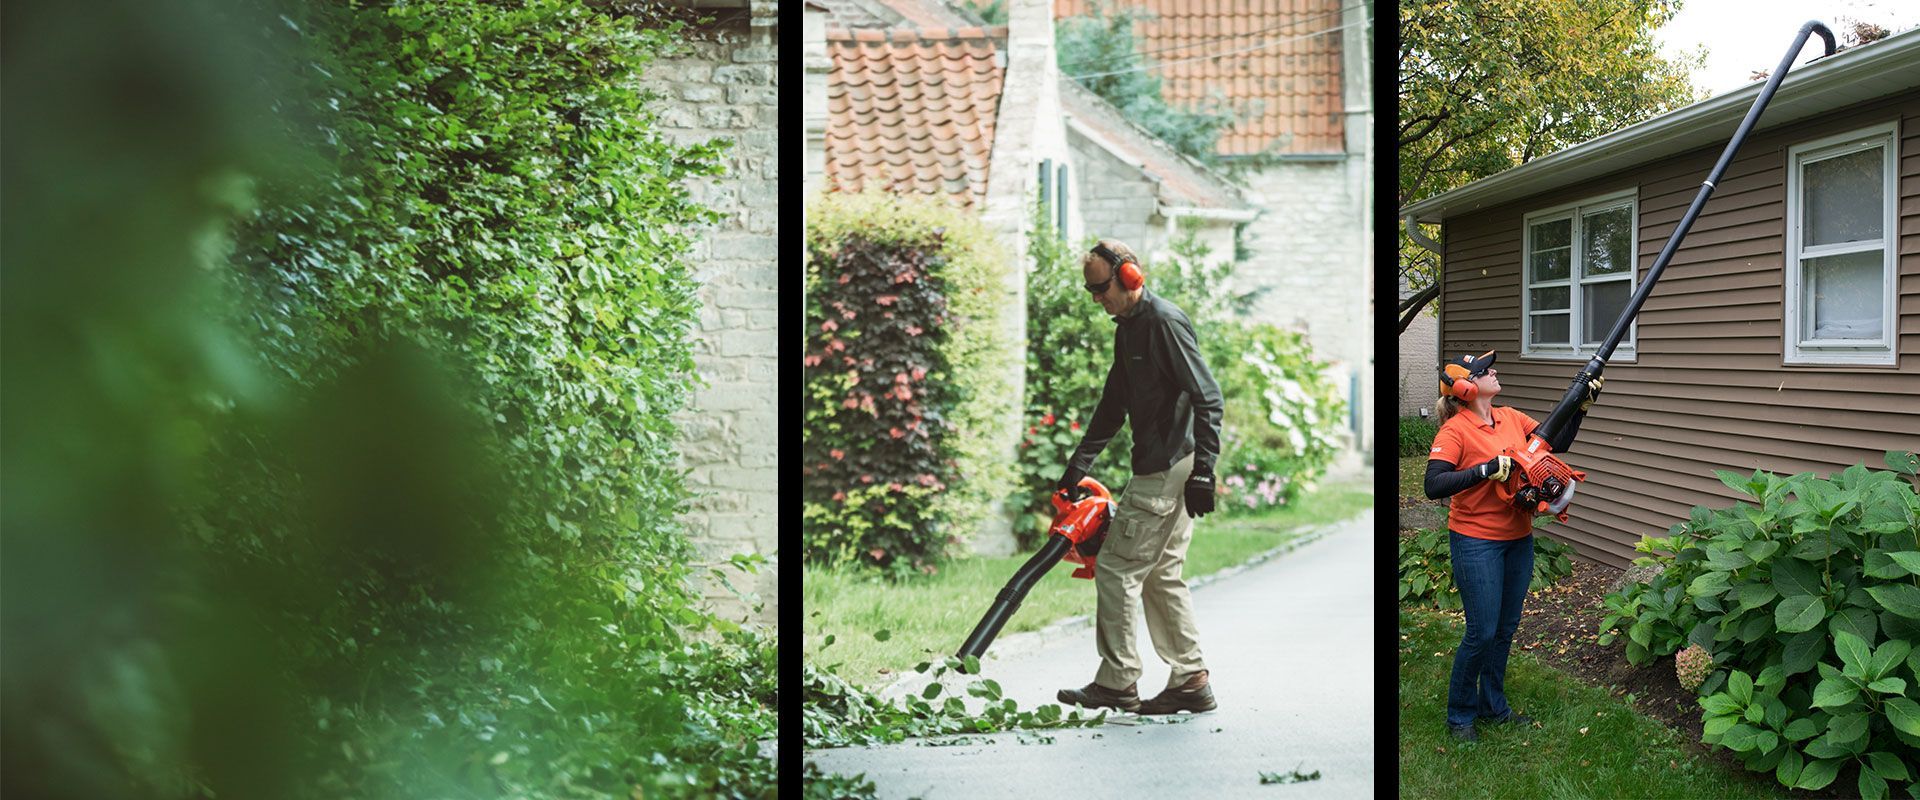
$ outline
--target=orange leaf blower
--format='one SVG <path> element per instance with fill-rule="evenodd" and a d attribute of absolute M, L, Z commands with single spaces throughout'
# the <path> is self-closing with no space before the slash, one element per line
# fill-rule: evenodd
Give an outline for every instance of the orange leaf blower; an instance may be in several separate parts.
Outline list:
<path fill-rule="evenodd" d="M 1076 502 L 1069 502 L 1066 490 L 1056 491 L 1051 499 L 1055 512 L 1046 541 L 1037 553 L 1028 559 L 997 595 L 994 601 L 956 655 L 964 661 L 968 656 L 981 657 L 1039 579 L 1061 559 L 1080 565 L 1071 575 L 1077 578 L 1092 579 L 1096 568 L 1096 558 L 1112 519 L 1115 505 L 1107 488 L 1092 478 L 1083 478 L 1079 485 L 1092 493 Z"/>
<path fill-rule="evenodd" d="M 1734 157 L 1811 34 L 1818 34 L 1823 41 L 1825 56 L 1835 53 L 1835 39 L 1828 27 L 1817 21 L 1809 21 L 1800 29 L 1788 52 L 1768 79 L 1694 199 L 1651 266 L 1643 283 L 1636 289 L 1595 355 L 1573 380 L 1562 400 L 1535 430 L 1523 449 L 1508 448 L 1504 454 L 1514 460 L 1513 476 L 1496 488 L 1497 496 L 1532 512 L 1552 514 L 1564 522 L 1569 518 L 1566 512 L 1585 473 L 1572 469 L 1554 454 L 1550 443 L 1572 421 L 1581 404 L 1589 397 L 1589 385 L 1602 374 L 1607 359 L 1611 356 Z"/>

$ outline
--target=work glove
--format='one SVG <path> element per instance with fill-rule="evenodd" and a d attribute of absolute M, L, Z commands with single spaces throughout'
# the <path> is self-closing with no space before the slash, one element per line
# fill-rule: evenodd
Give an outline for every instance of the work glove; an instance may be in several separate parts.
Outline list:
<path fill-rule="evenodd" d="M 1063 476 L 1056 485 L 1056 492 L 1063 491 L 1067 493 L 1067 500 L 1071 503 L 1080 501 L 1091 494 L 1091 490 L 1079 484 L 1086 476 L 1085 472 L 1077 467 L 1069 466 Z"/>
<path fill-rule="evenodd" d="M 1588 386 L 1588 392 L 1586 397 L 1581 403 L 1579 407 L 1580 411 L 1586 412 L 1594 402 L 1596 402 L 1601 392 L 1604 381 L 1604 377 L 1595 377 Z"/>
<path fill-rule="evenodd" d="M 1216 497 L 1214 476 L 1210 473 L 1195 472 L 1185 484 L 1184 496 L 1187 515 L 1191 518 L 1200 517 L 1215 510 Z"/>
<path fill-rule="evenodd" d="M 1513 460 L 1510 456 L 1502 455 L 1494 458 L 1475 467 L 1476 474 L 1484 479 L 1494 481 L 1506 481 L 1511 471 Z"/>

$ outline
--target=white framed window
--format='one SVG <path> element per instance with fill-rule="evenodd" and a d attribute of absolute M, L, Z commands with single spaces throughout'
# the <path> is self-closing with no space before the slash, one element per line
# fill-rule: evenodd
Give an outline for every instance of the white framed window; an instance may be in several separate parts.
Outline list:
<path fill-rule="evenodd" d="M 1592 357 L 1623 311 L 1637 283 L 1637 189 L 1530 213 L 1524 218 L 1522 280 L 1522 356 L 1579 359 Z M 1635 354 L 1635 330 L 1631 324 L 1613 357 L 1631 359 Z"/>
<path fill-rule="evenodd" d="M 1784 361 L 1789 364 L 1837 364 L 1890 365 L 1895 363 L 1895 275 L 1897 259 L 1896 186 L 1897 121 L 1791 146 L 1787 157 L 1784 343 Z"/>

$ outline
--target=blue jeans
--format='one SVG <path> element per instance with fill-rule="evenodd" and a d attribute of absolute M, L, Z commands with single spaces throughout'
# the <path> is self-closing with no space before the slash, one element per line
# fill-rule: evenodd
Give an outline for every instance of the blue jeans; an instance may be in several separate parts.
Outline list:
<path fill-rule="evenodd" d="M 1465 633 L 1455 656 L 1448 691 L 1447 724 L 1457 726 L 1471 724 L 1478 718 L 1499 718 L 1511 713 L 1504 692 L 1504 681 L 1511 644 L 1532 576 L 1534 552 L 1532 535 L 1511 541 L 1491 541 L 1448 532 L 1452 574 L 1462 600 L 1465 616 Z"/>

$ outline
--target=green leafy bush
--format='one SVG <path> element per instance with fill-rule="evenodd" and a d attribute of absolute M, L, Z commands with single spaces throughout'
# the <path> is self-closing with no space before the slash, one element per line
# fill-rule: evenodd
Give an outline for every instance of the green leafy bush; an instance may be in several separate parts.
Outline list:
<path fill-rule="evenodd" d="M 1236 113 L 1224 101 L 1213 99 L 1183 109 L 1169 104 L 1161 91 L 1162 77 L 1151 67 L 1156 60 L 1141 52 L 1132 27 L 1148 13 L 1137 7 L 1096 2 L 1088 15 L 1062 18 L 1055 22 L 1059 70 L 1104 99 L 1178 151 L 1203 162 L 1214 163 L 1218 160 L 1213 148 L 1222 132 L 1236 121 Z"/>
<path fill-rule="evenodd" d="M 719 170 L 717 144 L 673 144 L 653 131 L 653 105 L 637 78 L 684 33 L 603 7 L 556 0 L 440 1 L 393 4 L 135 3 L 107 11 L 47 50 L 89 64 L 62 99 L 85 113 L 32 114 L 36 152 L 82 192 L 36 195 L 33 204 L 88 227 L 42 234 L 33 251 L 77 254 L 91 272 L 82 291 L 48 291 L 45 279 L 16 283 L 15 263 L 64 274 L 61 261 L 8 257 L 8 388 L 51 376 L 33 365 L 60 363 L 75 376 L 44 384 L 58 400 L 6 401 L 67 442 L 50 451 L 8 429 L 8 786 L 43 796 L 418 797 L 771 796 L 774 767 L 753 746 L 775 729 L 772 642 L 703 613 L 686 583 L 696 555 L 677 520 L 688 500 L 674 446 L 690 382 L 695 283 L 685 256 L 710 212 L 690 200 L 686 181 Z M 58 645 L 12 623 L 20 599 L 107 624 L 57 631 Z M 14 349 L 19 319 L 39 342 L 71 338 L 80 350 L 46 357 Z M 14 296 L 68 317 L 64 324 L 19 315 Z M 258 82 L 268 90 L 243 102 L 223 92 Z M 42 497 L 20 525 L 21 494 Z M 272 66 L 222 60 L 246 52 Z M 46 482 L 15 494 L 28 473 Z"/>
<path fill-rule="evenodd" d="M 1449 532 L 1445 530 L 1423 530 L 1399 539 L 1398 594 L 1400 603 L 1457 611 L 1462 609 L 1462 603 L 1451 574 Z M 1546 536 L 1536 534 L 1531 537 L 1534 544 L 1534 563 L 1529 592 L 1539 591 L 1572 574 L 1571 546 Z"/>
<path fill-rule="evenodd" d="M 1607 615 L 1600 624 L 1603 643 L 1615 639 L 1624 626 L 1629 661 L 1640 664 L 1690 643 L 1711 651 L 1715 670 L 1701 688 L 1706 741 L 1733 750 L 1751 770 L 1770 770 L 1786 786 L 1823 789 L 1845 769 L 1855 769 L 1862 797 L 1886 797 L 1890 782 L 1915 780 L 1903 766 L 1920 762 L 1920 706 L 1912 702 L 1912 687 L 1920 684 L 1920 658 L 1911 657 L 1920 632 L 1920 500 L 1909 477 L 1914 473 L 1910 454 L 1889 452 L 1886 461 L 1899 472 L 1869 470 L 1859 464 L 1831 476 L 1716 473 L 1726 485 L 1759 502 L 1715 510 L 1698 507 L 1666 537 L 1643 539 L 1641 562 L 1665 567 L 1654 579 L 1606 597 Z"/>
<path fill-rule="evenodd" d="M 1008 383 L 1008 347 L 999 320 L 1004 270 L 987 230 L 976 220 L 939 201 L 873 194 L 825 194 L 810 209 L 805 377 L 807 402 L 802 457 L 806 558 L 823 564 L 865 563 L 894 571 L 929 570 L 983 522 L 992 501 L 1004 492 L 1009 468 L 1002 453 L 1012 445 L 1014 394 Z"/>
<path fill-rule="evenodd" d="M 1435 421 L 1427 417 L 1407 416 L 1398 419 L 1399 456 L 1403 458 L 1426 455 L 1430 452 L 1439 427 Z"/>

